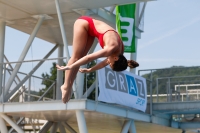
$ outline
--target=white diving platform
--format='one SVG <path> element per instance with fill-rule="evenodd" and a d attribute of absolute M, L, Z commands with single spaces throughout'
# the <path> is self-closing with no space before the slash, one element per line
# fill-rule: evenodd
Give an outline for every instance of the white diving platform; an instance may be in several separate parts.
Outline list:
<path fill-rule="evenodd" d="M 99 102 L 91 100 L 84 99 L 80 100 L 70 100 L 68 104 L 63 104 L 61 100 L 51 101 L 32 102 L 18 103 L 8 103 L 0 104 L 0 112 L 12 117 L 14 116 L 45 120 L 52 122 L 66 122 L 78 133 L 78 127 L 76 115 L 76 110 L 80 110 L 84 112 L 85 117 L 89 133 L 103 133 L 101 132 L 110 133 L 118 133 L 121 129 L 123 125 L 125 120 L 134 119 L 137 130 L 138 131 L 143 133 L 147 132 L 158 133 L 161 131 L 156 129 L 161 128 L 163 131 L 176 133 L 180 133 L 180 129 L 165 127 L 166 125 L 163 126 L 161 125 L 167 122 L 156 116 L 152 119 L 150 115 L 137 110 L 122 106 L 118 105 Z M 158 123 L 158 121 L 162 121 L 162 123 Z"/>

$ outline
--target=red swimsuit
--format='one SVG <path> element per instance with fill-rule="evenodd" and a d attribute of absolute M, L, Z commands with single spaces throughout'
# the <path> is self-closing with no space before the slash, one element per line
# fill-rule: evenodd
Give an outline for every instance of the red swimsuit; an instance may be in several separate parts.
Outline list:
<path fill-rule="evenodd" d="M 107 31 L 103 33 L 99 33 L 96 29 L 94 25 L 94 23 L 92 19 L 93 19 L 93 18 L 86 16 L 82 16 L 78 19 L 83 19 L 87 21 L 88 21 L 89 25 L 89 27 L 88 31 L 90 36 L 93 36 L 98 38 L 100 45 L 103 49 L 104 46 L 103 37 L 105 33 L 109 31 L 113 31 L 117 33 L 118 34 L 115 30 L 107 30 Z M 119 38 L 121 41 L 120 37 Z"/>

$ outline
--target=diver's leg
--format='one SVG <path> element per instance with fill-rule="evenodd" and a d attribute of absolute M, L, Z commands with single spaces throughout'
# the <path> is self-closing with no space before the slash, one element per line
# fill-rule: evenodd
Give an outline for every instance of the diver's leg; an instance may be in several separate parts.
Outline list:
<path fill-rule="evenodd" d="M 90 40 L 88 34 L 87 29 L 88 31 L 88 22 L 84 20 L 79 19 L 75 22 L 74 26 L 74 30 L 73 45 L 73 52 L 71 57 L 67 64 L 67 65 L 71 65 L 72 64 L 82 57 L 86 51 L 89 51 L 86 49 L 90 49 L 91 45 L 89 44 L 88 45 L 88 40 Z M 69 100 L 71 95 L 72 85 L 77 73 L 79 68 L 75 68 L 71 70 L 66 70 L 65 73 L 65 79 L 64 83 L 61 87 L 62 95 L 62 99 L 65 104 L 68 100 Z"/>

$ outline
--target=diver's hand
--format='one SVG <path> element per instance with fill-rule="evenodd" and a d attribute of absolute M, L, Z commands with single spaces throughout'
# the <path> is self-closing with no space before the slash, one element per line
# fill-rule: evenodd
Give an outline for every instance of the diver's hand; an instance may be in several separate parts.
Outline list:
<path fill-rule="evenodd" d="M 56 68 L 57 66 L 57 70 L 70 70 L 72 68 L 69 66 L 59 66 L 57 63 Z"/>
<path fill-rule="evenodd" d="M 80 67 L 79 72 L 83 73 L 87 73 L 91 72 L 91 68 L 86 69 L 88 68 L 81 68 Z"/>

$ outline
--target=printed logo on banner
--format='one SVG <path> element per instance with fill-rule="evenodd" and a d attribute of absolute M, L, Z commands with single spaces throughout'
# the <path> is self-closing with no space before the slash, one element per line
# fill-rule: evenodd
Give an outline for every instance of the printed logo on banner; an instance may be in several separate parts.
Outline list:
<path fill-rule="evenodd" d="M 115 77 L 115 73 L 106 67 L 105 68 L 105 72 L 106 76 L 105 74 L 106 80 L 106 81 L 105 85 L 107 89 L 117 90 L 117 83 Z"/>
<path fill-rule="evenodd" d="M 143 84 L 142 80 L 135 78 L 137 85 L 139 94 L 138 92 L 138 96 L 145 99 L 145 93 L 144 82 Z"/>
<path fill-rule="evenodd" d="M 134 20 L 133 18 L 125 17 L 123 17 L 119 14 L 120 19 L 121 23 L 121 28 L 120 26 L 121 30 L 121 33 L 123 41 L 123 43 L 125 46 L 129 46 L 130 47 L 132 43 L 132 39 L 134 38 L 133 36 L 133 32 Z M 123 24 L 125 25 L 122 25 Z"/>
<path fill-rule="evenodd" d="M 118 78 L 117 82 L 118 81 L 119 81 L 118 84 L 119 89 L 118 87 L 119 90 L 117 90 L 125 93 L 128 93 L 128 89 L 125 76 L 123 73 L 116 72 L 116 78 Z"/>
<path fill-rule="evenodd" d="M 114 90 L 122 92 L 136 96 L 138 96 L 144 99 L 145 99 L 145 93 L 144 82 L 143 84 L 142 80 L 135 78 L 134 80 L 134 77 L 127 75 L 124 74 L 119 72 L 115 72 L 110 69 L 106 67 L 105 68 L 105 74 L 106 80 L 105 87 L 108 89 Z"/>
<path fill-rule="evenodd" d="M 107 67 L 106 67 L 103 69 L 99 70 L 99 81 L 100 91 L 99 100 L 102 101 L 114 103 L 117 103 L 123 105 L 132 107 L 140 110 L 145 111 L 147 102 L 146 95 L 146 80 L 143 78 L 127 72 L 116 72 L 111 69 Z"/>
<path fill-rule="evenodd" d="M 129 94 L 136 96 L 139 95 L 137 93 L 137 89 L 135 81 L 133 77 L 128 75 L 126 75 L 127 81 L 128 82 Z"/>

